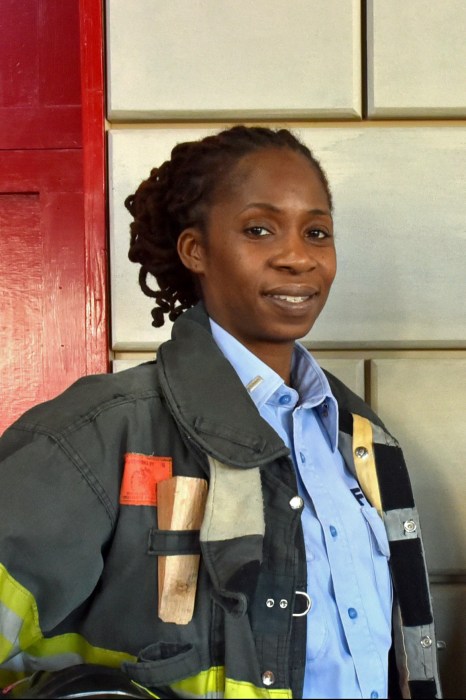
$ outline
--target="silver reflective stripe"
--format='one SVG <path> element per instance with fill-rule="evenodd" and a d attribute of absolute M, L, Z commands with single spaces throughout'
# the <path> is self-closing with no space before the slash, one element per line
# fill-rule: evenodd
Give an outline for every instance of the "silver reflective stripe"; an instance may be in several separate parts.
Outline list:
<path fill-rule="evenodd" d="M 209 456 L 210 472 L 210 483 L 203 523 L 201 529 L 200 536 L 201 542 L 220 541 L 252 535 L 264 535 L 265 527 L 261 480 L 259 468 L 239 469 L 227 466 Z"/>
<path fill-rule="evenodd" d="M 12 644 L 15 648 L 15 653 L 19 648 L 17 642 L 23 623 L 23 621 L 21 617 L 7 607 L 4 603 L 0 602 L 0 634 Z"/>
<path fill-rule="evenodd" d="M 403 627 L 404 644 L 406 649 L 409 677 L 410 681 L 438 679 L 436 643 L 435 632 L 433 624 L 414 627 Z M 425 646 L 425 639 L 431 640 L 429 646 Z"/>
<path fill-rule="evenodd" d="M 397 509 L 384 512 L 383 517 L 384 523 L 387 533 L 389 541 L 396 541 L 410 539 L 414 539 L 420 537 L 420 529 L 419 516 L 416 508 L 405 508 L 403 509 Z M 411 528 L 407 526 L 405 530 L 405 524 L 412 524 Z M 413 531 L 408 531 L 414 526 Z"/>
<path fill-rule="evenodd" d="M 0 669 L 18 672 L 32 673 L 39 670 L 46 670 L 51 671 L 58 670 L 75 665 L 87 662 L 83 657 L 75 653 L 66 653 L 47 656 L 41 656 L 37 657 L 23 652 L 15 655 L 14 657 L 0 665 Z"/>

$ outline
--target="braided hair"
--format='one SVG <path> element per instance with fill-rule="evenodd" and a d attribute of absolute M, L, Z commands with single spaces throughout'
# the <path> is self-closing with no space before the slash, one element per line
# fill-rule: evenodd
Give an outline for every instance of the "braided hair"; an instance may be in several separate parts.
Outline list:
<path fill-rule="evenodd" d="M 125 206 L 134 218 L 130 228 L 129 260 L 140 264 L 139 283 L 142 290 L 146 295 L 155 299 L 156 305 L 152 312 L 153 326 L 158 327 L 163 326 L 165 313 L 172 322 L 184 311 L 198 302 L 201 298 L 200 289 L 195 276 L 182 264 L 177 251 L 177 243 L 180 233 L 187 228 L 195 226 L 204 231 L 209 208 L 222 185 L 226 183 L 234 167 L 243 156 L 260 150 L 274 148 L 285 148 L 302 154 L 316 171 L 327 194 L 331 209 L 332 199 L 327 179 L 319 163 L 308 148 L 286 129 L 273 130 L 265 127 L 249 127 L 238 125 L 197 141 L 180 143 L 172 149 L 171 158 L 158 167 L 152 169 L 149 178 L 143 181 L 135 193 L 126 197 Z M 147 275 L 154 276 L 159 288 L 152 290 L 147 281 Z"/>

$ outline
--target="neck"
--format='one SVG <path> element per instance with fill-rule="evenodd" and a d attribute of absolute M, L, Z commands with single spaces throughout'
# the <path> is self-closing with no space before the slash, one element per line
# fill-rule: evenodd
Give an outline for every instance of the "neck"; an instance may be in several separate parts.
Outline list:
<path fill-rule="evenodd" d="M 266 364 L 280 376 L 288 386 L 290 386 L 291 366 L 294 347 L 294 343 L 278 344 L 271 346 L 268 344 L 264 346 L 246 343 L 243 340 L 244 345 L 263 362 Z"/>

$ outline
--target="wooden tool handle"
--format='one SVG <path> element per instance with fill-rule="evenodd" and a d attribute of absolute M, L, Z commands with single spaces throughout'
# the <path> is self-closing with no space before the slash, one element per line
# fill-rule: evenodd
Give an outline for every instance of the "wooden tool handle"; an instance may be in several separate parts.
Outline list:
<path fill-rule="evenodd" d="M 174 555 L 158 557 L 158 615 L 163 621 L 178 624 L 187 624 L 192 618 L 194 607 L 200 556 L 196 555 Z M 158 528 L 162 530 L 199 530 L 202 524 L 207 494 L 207 482 L 203 479 L 188 477 L 174 477 L 157 483 L 157 492 Z"/>

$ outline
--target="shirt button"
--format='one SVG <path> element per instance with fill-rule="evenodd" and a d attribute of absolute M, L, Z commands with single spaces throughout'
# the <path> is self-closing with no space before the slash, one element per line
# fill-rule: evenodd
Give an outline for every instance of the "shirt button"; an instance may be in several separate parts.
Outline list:
<path fill-rule="evenodd" d="M 304 504 L 304 503 L 303 499 L 299 496 L 295 496 L 290 499 L 289 504 L 292 510 L 298 510 L 302 508 Z"/>
<path fill-rule="evenodd" d="M 370 697 L 371 698 L 375 698 L 373 699 L 379 698 L 379 695 L 377 691 L 372 691 Z"/>
<path fill-rule="evenodd" d="M 280 395 L 279 402 L 282 406 L 283 405 L 289 404 L 291 401 L 291 397 L 289 394 L 285 394 L 281 396 Z"/>
<path fill-rule="evenodd" d="M 327 417 L 328 415 L 328 405 L 324 403 L 322 406 L 321 411 L 323 417 Z"/>
<path fill-rule="evenodd" d="M 333 538 L 337 537 L 338 532 L 336 528 L 332 525 L 329 528 L 331 534 Z"/>
<path fill-rule="evenodd" d="M 351 607 L 351 608 L 348 609 L 348 614 L 351 620 L 357 618 L 358 615 L 357 610 Z"/>
<path fill-rule="evenodd" d="M 265 671 L 262 675 L 262 681 L 265 686 L 272 686 L 275 682 L 275 677 L 273 672 L 271 671 Z"/>

